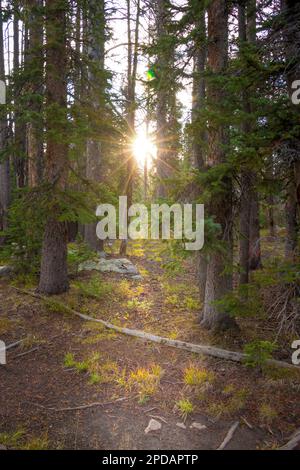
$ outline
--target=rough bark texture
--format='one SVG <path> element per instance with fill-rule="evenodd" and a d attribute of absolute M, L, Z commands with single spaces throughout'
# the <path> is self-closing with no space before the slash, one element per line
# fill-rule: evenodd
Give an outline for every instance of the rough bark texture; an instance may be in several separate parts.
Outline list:
<path fill-rule="evenodd" d="M 299 131 L 293 137 L 289 143 L 293 156 L 288 159 L 288 182 L 286 206 L 286 245 L 285 250 L 286 258 L 290 260 L 297 256 L 298 221 L 300 206 L 300 157 L 299 153 L 300 143 L 300 136 Z M 286 76 L 290 100 L 293 92 L 292 85 L 294 80 L 298 80 L 300 76 L 300 3 L 289 0 L 282 0 L 282 11 L 284 20 L 284 34 L 286 62 Z M 291 105 L 297 116 L 298 120 L 300 116 L 299 111 L 299 106 L 293 105 L 291 99 Z"/>
<path fill-rule="evenodd" d="M 67 257 L 67 231 L 66 224 L 59 222 L 54 219 L 49 219 L 47 222 L 43 242 L 41 273 L 39 287 L 38 291 L 49 295 L 54 294 L 58 294 L 66 291 L 69 287 L 68 278 L 67 265 L 66 261 Z"/>
<path fill-rule="evenodd" d="M 194 68 L 193 85 L 192 108 L 193 139 L 192 150 L 192 166 L 201 171 L 205 170 L 205 141 L 206 139 L 205 126 L 200 124 L 199 120 L 201 116 L 201 112 L 205 103 L 206 90 L 204 74 L 206 63 L 207 54 L 206 37 L 205 12 L 203 2 L 199 2 L 197 9 L 194 13 L 195 15 L 195 25 L 197 29 L 197 34 L 194 46 L 195 50 L 194 59 Z M 205 297 L 205 292 L 207 268 L 207 256 L 200 252 L 197 256 L 197 264 L 199 293 L 201 302 L 203 302 Z M 195 188 L 195 196 L 201 192 L 201 188 Z M 202 320 L 203 311 L 201 310 L 199 319 Z"/>
<path fill-rule="evenodd" d="M 172 172 L 172 166 L 170 161 L 169 146 L 170 141 L 168 117 L 168 105 L 170 102 L 170 65 L 173 54 L 169 45 L 168 51 L 166 47 L 162 42 L 168 33 L 166 26 L 170 20 L 169 5 L 169 0 L 156 0 L 156 22 L 157 40 L 159 44 L 159 50 L 157 58 L 158 76 L 157 103 L 157 116 L 156 120 L 157 124 L 156 138 L 157 154 L 157 164 L 156 166 L 158 182 L 156 196 L 162 198 L 167 196 L 167 188 L 166 183 Z"/>
<path fill-rule="evenodd" d="M 89 96 L 90 104 L 93 108 L 96 118 L 100 116 L 101 108 L 103 104 L 104 86 L 104 81 L 100 74 L 104 72 L 105 19 L 104 14 L 104 0 L 94 0 L 89 2 L 88 9 L 89 7 L 88 44 L 89 42 L 88 52 L 89 58 L 92 62 L 89 68 L 88 74 L 89 84 Z M 103 159 L 100 138 L 96 134 L 95 129 L 93 129 L 95 136 L 90 138 L 87 143 L 86 156 L 86 178 L 90 181 L 96 183 L 100 183 L 103 178 Z M 84 239 L 86 243 L 92 250 L 99 251 L 103 251 L 103 241 L 98 239 L 96 232 L 96 228 L 97 222 L 85 225 L 84 232 Z"/>
<path fill-rule="evenodd" d="M 20 97 L 22 92 L 22 86 L 19 75 L 20 69 L 20 45 L 19 22 L 19 11 L 21 4 L 18 0 L 14 0 L 13 4 L 14 6 L 13 28 L 14 50 L 13 60 L 14 70 L 14 85 L 13 89 L 14 97 L 14 146 L 15 150 L 14 155 L 14 163 L 16 180 L 16 184 L 18 188 L 24 187 L 26 183 L 26 129 L 21 117 L 23 109 L 20 101 Z"/>
<path fill-rule="evenodd" d="M 255 175 L 254 171 L 250 169 L 247 163 L 242 167 L 240 179 L 241 185 L 240 212 L 240 219 L 239 260 L 241 272 L 240 273 L 240 284 L 246 284 L 249 280 L 249 273 L 250 269 L 255 269 L 260 266 L 260 236 L 258 212 L 259 208 L 256 202 L 258 198 L 255 186 Z M 242 0 L 238 8 L 239 22 L 239 38 L 241 51 L 246 42 L 256 44 L 256 0 L 248 0 L 245 2 Z M 243 91 L 242 96 L 243 110 L 245 114 L 245 118 L 241 125 L 241 131 L 246 141 L 251 132 L 252 125 L 251 118 L 252 106 L 250 102 L 249 90 Z"/>
<path fill-rule="evenodd" d="M 46 113 L 47 135 L 46 168 L 46 180 L 53 188 L 62 190 L 66 188 L 67 164 L 67 157 L 68 147 L 64 141 L 65 137 L 62 127 L 62 120 L 66 120 L 66 20 L 67 2 L 60 0 L 46 0 L 46 80 L 47 108 Z M 67 228 L 66 223 L 58 221 L 60 214 L 60 208 L 55 205 L 52 209 L 51 217 L 47 220 L 43 242 L 39 291 L 46 294 L 58 294 L 64 292 L 68 289 L 67 256 Z M 57 112 L 61 117 L 57 120 Z"/>
<path fill-rule="evenodd" d="M 1 158 L 0 166 L 0 230 L 6 230 L 8 223 L 7 217 L 10 200 L 10 163 L 8 157 Z M 4 63 L 3 30 L 2 17 L 2 1 L 0 1 L 0 80 L 4 80 L 5 76 Z M 4 150 L 7 140 L 8 135 L 7 122 L 6 116 L 4 112 L 3 115 L 1 109 L 0 122 L 0 151 Z M 3 238 L 0 238 L 0 244 L 3 240 Z"/>
<path fill-rule="evenodd" d="M 136 98 L 136 86 L 138 55 L 139 33 L 141 8 L 140 7 L 140 0 L 138 0 L 137 5 L 135 24 L 135 32 L 134 43 L 132 44 L 130 20 L 131 15 L 130 0 L 127 0 L 127 23 L 128 45 L 128 51 L 127 80 L 126 103 L 126 119 L 128 136 L 127 134 L 127 146 L 125 154 L 126 167 L 126 172 L 125 193 L 127 197 L 127 206 L 130 207 L 133 201 L 133 186 L 136 173 L 136 164 L 132 150 L 132 142 L 135 137 L 135 120 Z M 121 241 L 120 250 L 120 255 L 125 256 L 127 249 L 127 239 Z"/>
<path fill-rule="evenodd" d="M 192 123 L 194 127 L 192 150 L 192 165 L 199 170 L 203 170 L 205 163 L 204 147 L 205 135 L 204 126 L 197 125 L 202 109 L 205 103 L 205 98 L 206 92 L 204 75 L 207 55 L 206 38 L 205 11 L 202 5 L 200 4 L 196 13 L 196 20 L 195 20 L 197 31 L 197 38 L 194 45 L 195 49 L 194 60 L 193 88 L 192 105 Z"/>
<path fill-rule="evenodd" d="M 285 207 L 286 229 L 285 255 L 287 260 L 293 260 L 296 253 L 297 241 L 298 230 L 297 217 L 297 203 L 295 195 L 296 191 L 295 181 L 293 171 L 290 171 L 290 177 L 288 182 L 287 193 L 287 197 Z"/>
<path fill-rule="evenodd" d="M 232 186 L 229 178 L 224 178 L 222 183 L 224 188 L 222 194 L 212 195 L 208 208 L 209 213 L 221 227 L 220 239 L 224 242 L 228 250 L 228 256 L 225 258 L 223 254 L 217 250 L 211 254 L 207 268 L 207 274 L 205 294 L 205 300 L 202 325 L 209 329 L 225 329 L 234 325 L 232 318 L 225 311 L 221 311 L 215 306 L 214 302 L 222 298 L 232 287 L 232 279 L 231 275 L 224 273 L 227 263 L 231 264 L 232 256 Z M 214 0 L 209 4 L 208 13 L 208 66 L 211 71 L 216 74 L 220 74 L 225 70 L 227 63 L 227 38 L 228 34 L 227 25 L 228 14 L 225 0 Z M 218 122 L 211 121 L 208 136 L 208 146 L 207 163 L 208 167 L 212 167 L 224 162 L 225 156 L 223 146 L 226 142 L 226 128 Z M 213 83 L 208 83 L 207 92 L 208 98 L 210 105 L 218 108 L 224 99 L 223 92 L 220 86 Z"/>
<path fill-rule="evenodd" d="M 28 23 L 29 35 L 27 56 L 25 60 L 25 65 L 30 75 L 29 91 L 33 94 L 34 98 L 30 101 L 28 106 L 32 114 L 33 118 L 28 122 L 26 127 L 27 141 L 28 177 L 28 186 L 34 187 L 41 183 L 43 174 L 43 152 L 41 106 L 37 96 L 42 95 L 43 79 L 43 54 L 42 50 L 43 36 L 42 16 L 39 10 L 42 5 L 42 0 L 27 0 L 28 10 Z"/>
<path fill-rule="evenodd" d="M 250 226 L 250 236 L 249 259 L 249 269 L 254 270 L 258 269 L 262 267 L 261 256 L 260 230 L 259 211 L 259 204 L 258 195 L 257 191 L 253 191 L 252 196 L 251 203 Z"/>

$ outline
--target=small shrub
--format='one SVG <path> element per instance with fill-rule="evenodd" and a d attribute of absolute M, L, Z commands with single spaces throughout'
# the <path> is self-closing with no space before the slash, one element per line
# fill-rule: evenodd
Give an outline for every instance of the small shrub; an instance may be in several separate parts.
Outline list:
<path fill-rule="evenodd" d="M 98 384 L 102 382 L 103 382 L 103 378 L 97 373 L 93 372 L 93 374 L 92 372 L 89 378 L 89 383 L 93 385 Z"/>
<path fill-rule="evenodd" d="M 4 334 L 8 332 L 12 326 L 12 322 L 6 317 L 0 317 L 0 335 Z"/>
<path fill-rule="evenodd" d="M 140 396 L 139 402 L 144 402 L 151 396 L 155 394 L 158 388 L 162 374 L 162 368 L 158 365 L 155 364 L 150 367 L 150 369 L 140 368 L 135 371 L 131 372 L 129 378 L 128 383 L 130 388 L 135 388 Z"/>
<path fill-rule="evenodd" d="M 71 353 L 66 353 L 65 357 L 64 358 L 64 366 L 70 368 L 75 366 L 76 362 L 74 359 L 74 355 Z"/>
<path fill-rule="evenodd" d="M 112 293 L 114 289 L 114 285 L 109 282 L 104 282 L 98 277 L 93 277 L 90 281 L 86 282 L 78 282 L 74 285 L 79 291 L 80 295 L 90 298 L 97 299 L 101 299 L 106 296 Z"/>
<path fill-rule="evenodd" d="M 20 443 L 20 441 L 24 438 L 25 432 L 25 430 L 21 429 L 18 430 L 12 433 L 0 433 L 0 444 L 5 446 L 8 447 L 17 448 L 17 447 Z"/>
<path fill-rule="evenodd" d="M 245 364 L 251 367 L 262 366 L 265 364 L 268 359 L 272 358 L 272 352 L 277 348 L 274 344 L 268 341 L 256 340 L 244 346 L 244 351 L 247 356 L 245 360 Z"/>
<path fill-rule="evenodd" d="M 278 414 L 275 409 L 272 408 L 269 404 L 265 403 L 264 403 L 260 406 L 259 411 L 259 415 L 262 422 L 266 424 L 271 424 L 278 416 Z"/>
<path fill-rule="evenodd" d="M 88 248 L 88 247 L 83 241 L 75 243 L 69 243 L 68 248 L 67 259 L 69 268 L 71 271 L 73 270 L 77 272 L 79 265 L 84 262 L 93 259 L 95 256 L 95 252 L 94 252 Z"/>
<path fill-rule="evenodd" d="M 200 306 L 200 305 L 199 301 L 191 297 L 187 297 L 185 300 L 185 305 L 187 309 L 192 310 L 192 311 L 199 310 Z"/>
<path fill-rule="evenodd" d="M 204 369 L 200 369 L 194 365 L 190 365 L 192 366 L 187 367 L 184 372 L 184 381 L 186 385 L 194 386 L 198 386 L 201 385 L 206 382 L 212 382 L 213 378 L 214 378 L 213 373 L 209 372 Z"/>
<path fill-rule="evenodd" d="M 22 446 L 21 448 L 24 450 L 47 450 L 49 447 L 49 443 L 47 434 L 43 435 L 45 436 L 39 437 L 33 437 L 23 445 Z"/>
<path fill-rule="evenodd" d="M 187 416 L 191 414 L 194 410 L 194 407 L 190 400 L 186 398 L 183 398 L 176 402 L 176 407 L 180 413 L 181 417 L 185 420 L 186 420 Z"/>

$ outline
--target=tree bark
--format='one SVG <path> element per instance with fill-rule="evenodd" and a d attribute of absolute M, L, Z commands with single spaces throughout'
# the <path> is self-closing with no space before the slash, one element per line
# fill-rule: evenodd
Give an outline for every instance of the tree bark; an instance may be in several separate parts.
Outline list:
<path fill-rule="evenodd" d="M 101 112 L 101 106 L 103 106 L 104 86 L 104 58 L 105 36 L 105 23 L 104 0 L 91 0 L 88 5 L 88 17 L 89 15 L 88 26 L 89 30 L 87 35 L 89 60 L 91 61 L 88 72 L 89 86 L 89 96 L 90 104 L 95 114 L 100 116 Z M 93 124 L 91 124 L 94 136 L 88 139 L 86 153 L 86 178 L 90 181 L 96 183 L 100 183 L 103 178 L 103 159 L 100 138 L 96 136 L 96 129 L 93 129 Z M 103 251 L 104 242 L 99 240 L 96 234 L 97 221 L 89 224 L 85 225 L 84 232 L 84 241 L 92 250 L 99 251 Z"/>
<path fill-rule="evenodd" d="M 40 101 L 35 98 L 42 95 L 43 81 L 43 53 L 42 49 L 43 39 L 43 29 L 41 9 L 43 4 L 41 0 L 27 0 L 28 12 L 28 23 L 29 37 L 27 55 L 25 58 L 25 66 L 30 74 L 29 92 L 35 97 L 27 105 L 33 116 L 27 124 L 26 128 L 27 138 L 28 181 L 29 187 L 35 187 L 41 183 L 43 174 L 43 139 L 42 141 L 43 126 Z"/>
<path fill-rule="evenodd" d="M 20 85 L 20 45 L 19 22 L 19 14 L 20 3 L 18 0 L 14 0 L 13 5 L 14 8 L 13 25 L 14 53 L 13 57 L 14 75 L 14 151 L 14 161 L 16 181 L 17 188 L 23 188 L 26 183 L 26 167 L 25 163 L 26 147 L 26 128 L 21 118 L 22 114 L 20 99 L 20 95 L 22 87 Z"/>
<path fill-rule="evenodd" d="M 249 270 L 255 270 L 262 268 L 261 255 L 260 230 L 259 209 L 259 203 L 257 191 L 254 190 L 252 194 L 251 206 L 250 223 L 250 236 L 249 259 Z"/>
<path fill-rule="evenodd" d="M 208 208 L 209 213 L 221 227 L 220 240 L 226 245 L 228 252 L 227 258 L 220 251 L 216 250 L 210 255 L 207 272 L 203 318 L 201 323 L 206 329 L 222 330 L 231 327 L 236 324 L 228 313 L 217 308 L 215 301 L 219 300 L 232 289 L 232 275 L 226 273 L 226 267 L 232 263 L 232 183 L 228 177 L 224 177 L 222 182 L 224 190 L 221 194 L 212 195 Z M 228 14 L 225 0 L 213 0 L 208 6 L 208 67 L 215 76 L 223 73 L 227 65 Z M 223 146 L 227 140 L 225 127 L 219 121 L 215 122 L 212 117 L 209 126 L 207 163 L 208 167 L 214 167 L 224 162 L 225 156 Z M 207 88 L 208 101 L 214 109 L 218 109 L 224 98 L 224 93 L 219 85 L 214 83 L 208 83 Z"/>
<path fill-rule="evenodd" d="M 204 151 L 206 138 L 204 125 L 200 125 L 199 121 L 205 102 L 206 90 L 204 74 L 205 70 L 207 54 L 206 38 L 205 9 L 203 4 L 200 0 L 196 6 L 196 12 L 193 8 L 193 2 L 191 3 L 193 15 L 195 15 L 195 25 L 197 29 L 197 37 L 194 44 L 195 49 L 194 60 L 193 88 L 192 105 L 192 122 L 193 130 L 192 153 L 192 166 L 202 172 L 205 168 L 205 155 Z M 204 303 L 207 269 L 207 255 L 200 252 L 197 255 L 197 261 L 198 281 L 200 300 Z M 202 320 L 203 310 L 201 310 L 199 317 L 200 322 Z M 201 192 L 201 188 L 196 188 L 196 193 Z"/>
<path fill-rule="evenodd" d="M 300 204 L 300 159 L 299 155 L 300 141 L 300 135 L 298 130 L 293 136 L 289 145 L 293 148 L 295 156 L 289 160 L 287 172 L 288 176 L 288 182 L 286 206 L 286 241 L 285 254 L 287 260 L 293 260 L 298 255 L 297 251 L 298 232 Z M 286 68 L 285 68 L 288 91 L 292 106 L 299 122 L 299 104 L 296 108 L 292 103 L 292 94 L 293 92 L 292 85 L 294 81 L 299 79 L 300 73 L 300 4 L 291 0 L 282 0 L 282 12 L 284 16 L 283 30 L 285 43 Z"/>
<path fill-rule="evenodd" d="M 0 166 L 0 230 L 6 230 L 8 226 L 8 211 L 10 200 L 10 166 L 9 157 L 3 157 L 2 155 Z M 6 112 L 1 109 L 0 122 L 0 153 L 5 149 L 7 143 L 8 133 L 7 123 Z M 0 1 L 0 80 L 5 81 L 4 54 L 3 33 L 2 10 L 2 1 Z M 4 237 L 0 237 L 0 244 L 4 241 Z"/>
<path fill-rule="evenodd" d="M 156 0 L 156 27 L 157 41 L 159 45 L 159 51 L 157 56 L 158 78 L 157 101 L 156 119 L 157 123 L 156 137 L 157 157 L 157 163 L 156 167 L 158 183 L 156 193 L 157 197 L 162 198 L 167 197 L 167 191 L 166 182 L 171 173 L 171 167 L 169 163 L 168 140 L 168 96 L 170 84 L 169 70 L 170 68 L 170 52 L 162 42 L 167 35 L 167 31 L 166 26 L 170 20 L 169 5 L 169 0 Z"/>
<path fill-rule="evenodd" d="M 258 197 L 255 188 L 255 175 L 254 171 L 249 169 L 246 164 L 241 171 L 240 222 L 239 254 L 240 274 L 240 284 L 247 284 L 249 281 L 249 273 L 251 268 L 255 269 L 260 266 L 260 233 L 258 224 L 259 220 L 257 212 L 258 208 L 256 201 Z M 256 0 L 247 0 L 246 2 L 242 0 L 238 7 L 239 23 L 239 41 L 241 50 L 246 43 L 255 44 L 256 40 Z M 243 90 L 242 95 L 242 100 L 243 110 L 246 116 L 241 125 L 241 131 L 246 141 L 252 130 L 251 117 L 252 107 L 249 98 L 249 92 Z"/>
<path fill-rule="evenodd" d="M 66 142 L 65 130 L 62 121 L 66 122 L 67 116 L 66 100 L 67 88 L 66 74 L 67 70 L 66 37 L 66 13 L 68 5 L 65 0 L 46 0 L 46 124 L 47 128 L 46 173 L 46 181 L 55 190 L 64 191 L 66 184 L 68 167 L 67 162 L 68 146 Z M 40 279 L 38 291 L 47 294 L 58 294 L 66 291 L 69 287 L 67 267 L 67 226 L 65 222 L 59 222 L 61 212 L 58 202 L 53 202 L 51 210 L 51 215 L 46 222 L 46 226 L 43 241 Z"/>
<path fill-rule="evenodd" d="M 125 157 L 127 162 L 125 190 L 127 198 L 127 206 L 130 207 L 133 201 L 133 185 L 136 172 L 136 164 L 132 149 L 132 143 L 136 135 L 135 130 L 136 89 L 137 66 L 138 56 L 139 33 L 141 9 L 140 0 L 138 0 L 137 5 L 135 24 L 135 34 L 134 43 L 132 45 L 130 21 L 131 13 L 130 4 L 130 0 L 127 0 L 127 23 L 128 45 L 127 85 L 126 102 L 126 119 L 128 136 L 127 134 L 127 147 Z M 121 241 L 120 251 L 120 255 L 126 255 L 127 247 L 127 239 Z"/>

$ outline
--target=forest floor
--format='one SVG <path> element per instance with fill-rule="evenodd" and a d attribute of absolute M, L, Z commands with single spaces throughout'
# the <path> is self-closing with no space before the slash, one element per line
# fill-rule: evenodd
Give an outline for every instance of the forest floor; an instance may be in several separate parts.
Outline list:
<path fill-rule="evenodd" d="M 275 449 L 284 443 L 300 424 L 299 377 L 265 368 L 263 372 L 259 369 L 218 359 L 201 356 L 117 333 L 93 322 L 87 322 L 63 311 L 53 299 L 46 302 L 19 293 L 12 286 L 17 284 L 32 292 L 36 287 L 30 283 L 14 279 L 0 281 L 0 338 L 8 344 L 25 338 L 23 343 L 7 352 L 7 364 L 0 367 L 0 447 L 34 449 L 215 449 L 219 447 L 233 423 L 239 420 L 239 425 L 227 449 Z M 136 243 L 131 245 L 128 257 L 138 268 L 143 278 L 134 280 L 122 275 L 109 273 L 85 272 L 72 276 L 70 293 L 56 297 L 59 301 L 79 311 L 116 324 L 194 343 L 212 344 L 240 352 L 246 342 L 258 336 L 268 337 L 268 322 L 251 319 L 239 321 L 240 331 L 215 337 L 200 328 L 197 318 L 200 307 L 198 300 L 195 269 L 191 260 L 184 261 L 180 269 L 171 275 L 164 266 L 158 243 Z M 151 417 L 161 423 L 161 429 L 147 434 L 145 430 Z M 82 409 L 62 410 L 95 402 L 104 404 Z M 201 430 L 192 426 L 195 422 L 207 426 Z"/>

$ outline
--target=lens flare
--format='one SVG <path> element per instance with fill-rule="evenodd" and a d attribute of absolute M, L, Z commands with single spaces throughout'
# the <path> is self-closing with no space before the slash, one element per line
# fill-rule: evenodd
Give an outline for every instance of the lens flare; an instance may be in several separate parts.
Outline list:
<path fill-rule="evenodd" d="M 133 143 L 133 152 L 135 157 L 138 164 L 142 167 L 144 166 L 146 161 L 147 161 L 148 165 L 150 166 L 152 158 L 156 151 L 156 149 L 155 145 L 151 139 L 145 134 L 138 134 Z"/>

